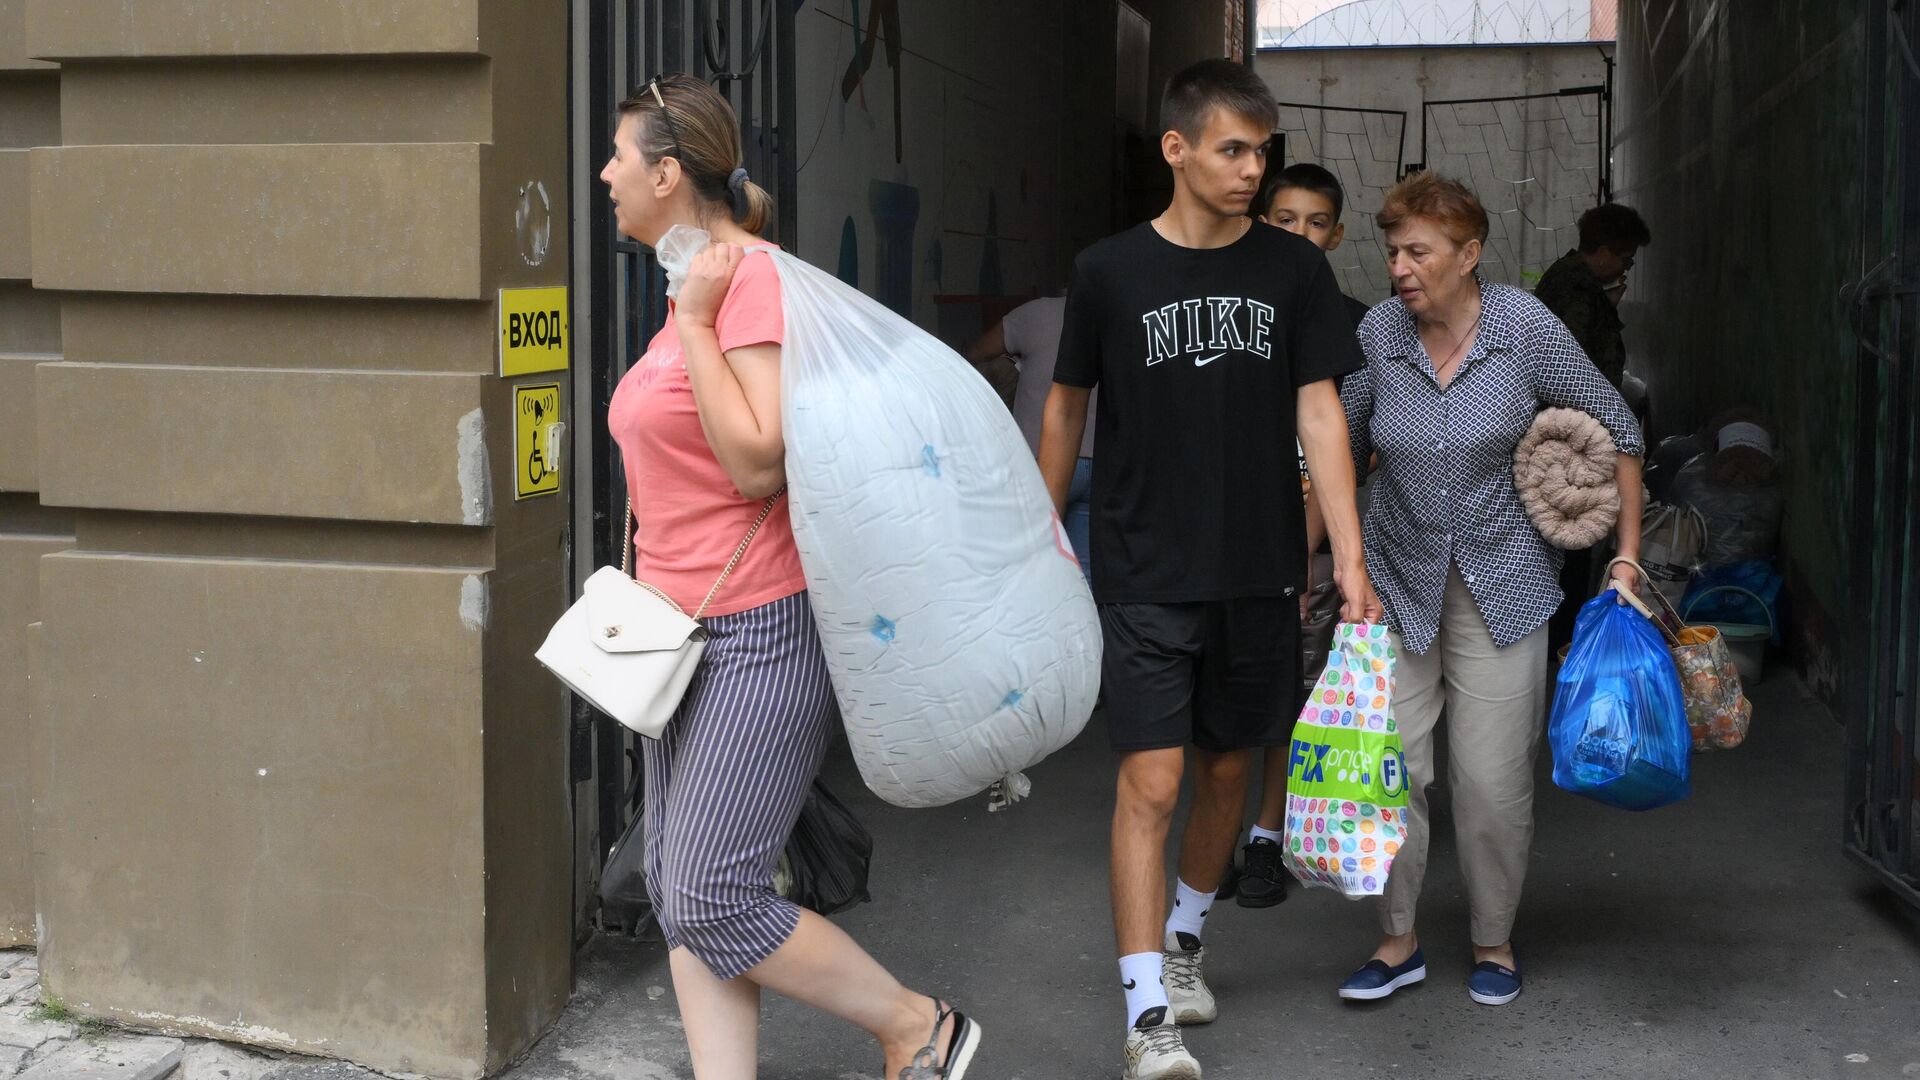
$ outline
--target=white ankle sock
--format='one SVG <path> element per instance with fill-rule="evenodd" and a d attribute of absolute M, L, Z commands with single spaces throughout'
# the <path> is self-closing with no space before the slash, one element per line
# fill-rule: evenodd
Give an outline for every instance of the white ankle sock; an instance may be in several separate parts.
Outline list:
<path fill-rule="evenodd" d="M 1249 835 L 1249 843 L 1258 840 L 1266 840 L 1276 844 L 1282 844 L 1285 836 L 1280 832 L 1270 831 L 1255 825 L 1250 828 Z"/>
<path fill-rule="evenodd" d="M 1184 933 L 1198 939 L 1201 935 L 1205 919 L 1215 901 L 1215 893 L 1195 891 L 1183 881 L 1177 881 L 1175 901 L 1165 925 L 1165 936 L 1169 948 L 1179 947 L 1174 934 Z"/>
<path fill-rule="evenodd" d="M 1128 954 L 1119 958 L 1121 979 L 1126 998 L 1127 1024 L 1130 1029 L 1145 1011 L 1154 1008 L 1168 1008 L 1168 1000 L 1162 980 L 1162 954 L 1158 952 Z"/>

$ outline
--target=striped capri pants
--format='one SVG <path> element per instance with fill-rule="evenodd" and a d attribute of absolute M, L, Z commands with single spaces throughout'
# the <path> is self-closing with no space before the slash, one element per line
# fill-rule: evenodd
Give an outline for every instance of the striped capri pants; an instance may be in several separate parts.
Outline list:
<path fill-rule="evenodd" d="M 761 962 L 787 941 L 801 917 L 797 906 L 774 892 L 775 868 L 831 741 L 835 714 L 829 674 L 805 591 L 750 610 L 702 620 L 710 634 L 697 671 L 679 709 L 658 740 L 643 740 L 644 798 L 647 886 L 669 948 L 685 947 L 721 979 L 733 979 Z"/>

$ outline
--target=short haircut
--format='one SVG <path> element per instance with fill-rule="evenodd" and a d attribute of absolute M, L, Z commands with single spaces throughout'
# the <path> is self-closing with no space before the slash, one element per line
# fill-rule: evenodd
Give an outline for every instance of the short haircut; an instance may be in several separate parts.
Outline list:
<path fill-rule="evenodd" d="M 1220 107 L 1252 121 L 1270 133 L 1278 124 L 1278 106 L 1267 85 L 1245 65 L 1224 59 L 1209 59 L 1192 64 L 1173 75 L 1168 81 L 1161 103 L 1162 130 L 1177 131 L 1190 141 L 1199 140 L 1213 110 Z"/>
<path fill-rule="evenodd" d="M 1344 190 L 1339 180 L 1332 172 L 1317 164 L 1302 162 L 1277 171 L 1269 168 L 1251 212 L 1254 217 L 1266 217 L 1280 192 L 1290 189 L 1300 189 L 1320 195 L 1332 204 L 1334 223 L 1338 223 L 1344 211 Z"/>
<path fill-rule="evenodd" d="M 1621 204 L 1608 202 L 1587 210 L 1578 221 L 1579 247 L 1582 252 L 1590 253 L 1603 247 L 1618 253 L 1648 245 L 1651 240 L 1650 230 L 1639 214 L 1631 208 Z"/>
<path fill-rule="evenodd" d="M 1489 221 L 1484 207 L 1469 189 L 1457 181 L 1424 171 L 1410 176 L 1389 189 L 1375 218 L 1377 227 L 1384 233 L 1409 219 L 1423 218 L 1435 223 L 1458 245 L 1476 239 L 1485 244 L 1489 231 Z"/>

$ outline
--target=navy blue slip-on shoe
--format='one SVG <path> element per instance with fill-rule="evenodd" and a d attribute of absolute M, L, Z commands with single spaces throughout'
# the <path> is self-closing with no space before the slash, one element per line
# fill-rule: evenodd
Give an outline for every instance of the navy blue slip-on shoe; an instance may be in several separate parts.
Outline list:
<path fill-rule="evenodd" d="M 1402 987 L 1421 982 L 1427 977 L 1422 950 L 1416 949 L 1407 961 L 1397 966 L 1390 966 L 1380 959 L 1371 959 L 1347 979 L 1338 990 L 1339 997 L 1346 1000 L 1367 1001 L 1384 999 Z"/>
<path fill-rule="evenodd" d="M 1489 961 L 1478 963 L 1470 975 L 1468 985 L 1470 997 L 1479 1004 L 1491 1006 L 1501 1006 L 1509 1003 L 1519 996 L 1522 990 L 1521 976 L 1516 970 Z"/>

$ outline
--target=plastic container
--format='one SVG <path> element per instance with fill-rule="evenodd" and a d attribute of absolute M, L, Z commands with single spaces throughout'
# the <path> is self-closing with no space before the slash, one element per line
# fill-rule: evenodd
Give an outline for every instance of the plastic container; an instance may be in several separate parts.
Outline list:
<path fill-rule="evenodd" d="M 1705 597 L 1721 592 L 1741 593 L 1749 597 L 1768 621 L 1761 624 L 1729 621 L 1703 622 L 1697 625 L 1711 626 L 1718 630 L 1725 642 L 1744 685 L 1751 686 L 1763 680 L 1766 649 L 1774 634 L 1771 613 L 1762 597 L 1750 590 L 1737 586 L 1719 586 L 1699 593 L 1682 613 L 1682 618 L 1691 621 L 1691 612 Z"/>

